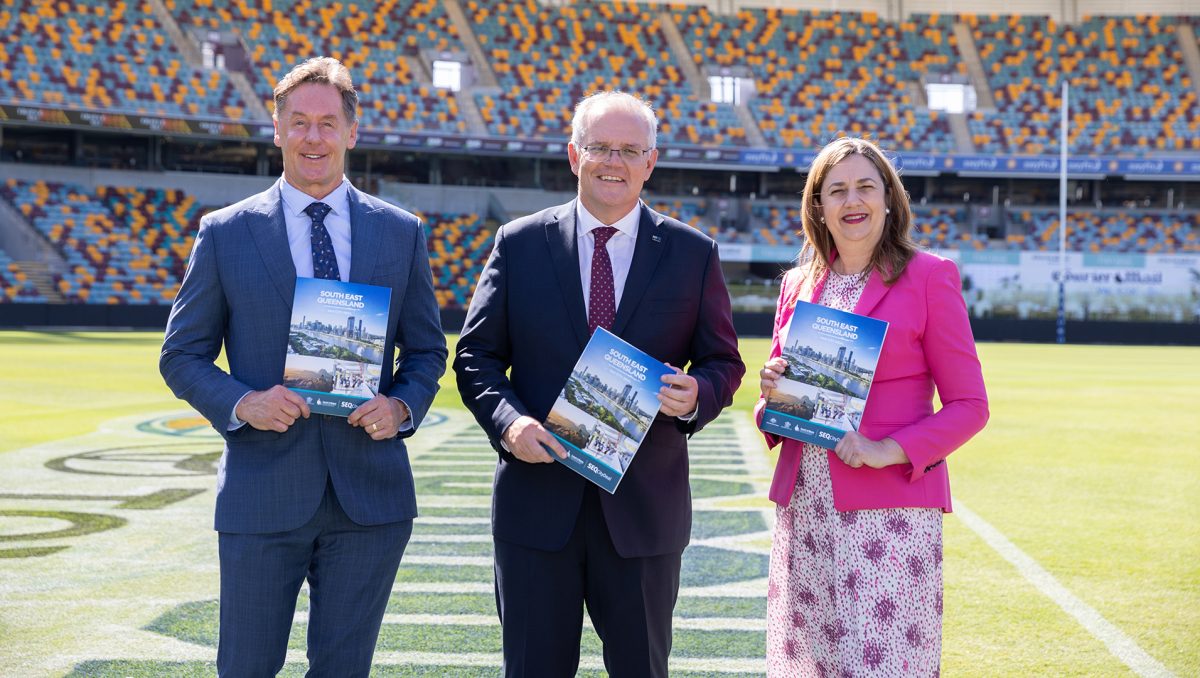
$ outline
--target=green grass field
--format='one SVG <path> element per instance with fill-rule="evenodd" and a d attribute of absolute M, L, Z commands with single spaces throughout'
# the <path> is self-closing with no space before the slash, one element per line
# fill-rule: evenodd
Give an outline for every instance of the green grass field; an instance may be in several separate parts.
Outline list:
<path fill-rule="evenodd" d="M 980 347 L 993 413 L 987 430 L 951 458 L 954 497 L 962 509 L 946 519 L 943 676 L 1104 676 L 1145 675 L 1200 676 L 1200 408 L 1200 348 L 988 344 Z M 186 408 L 163 387 L 157 371 L 159 334 L 3 332 L 0 340 L 0 574 L 0 675 L 207 675 L 214 658 L 215 538 L 210 530 L 212 440 L 177 423 L 144 423 Z M 486 482 L 453 483 L 443 478 L 418 479 L 419 490 L 434 498 L 423 516 L 456 515 L 461 533 L 478 535 L 461 549 L 432 540 L 409 548 L 422 556 L 401 576 L 427 582 L 471 582 L 462 594 L 396 595 L 379 645 L 380 675 L 494 675 L 494 626 L 488 626 Z M 767 352 L 766 340 L 745 340 L 741 347 L 751 375 L 713 431 L 697 436 L 696 492 L 699 535 L 706 537 L 745 532 L 751 548 L 767 549 L 759 516 L 770 511 L 761 489 L 774 459 L 746 433 L 758 386 L 752 374 Z M 761 657 L 761 632 L 678 629 L 674 657 L 685 662 L 678 675 L 754 675 L 743 667 Z M 484 480 L 491 461 L 467 421 L 449 375 L 433 409 L 450 417 L 437 447 L 413 452 L 431 468 L 451 459 Z M 688 552 L 684 587 L 733 585 L 761 574 L 762 559 L 702 546 Z M 986 521 L 1085 610 L 1095 611 L 1102 630 L 1069 614 L 970 526 L 968 514 Z M 679 616 L 761 618 L 761 600 L 736 594 L 682 599 Z M 411 668 L 408 652 L 481 653 L 474 668 Z M 715 481 L 725 467 L 700 455 L 745 445 L 745 483 Z M 148 462 L 171 471 L 140 479 L 135 472 L 105 475 L 103 464 Z M 431 635 L 413 620 L 449 609 L 465 617 Z M 173 438 L 151 437 L 153 426 L 166 427 Z M 75 465 L 70 476 L 45 470 Z M 464 567 L 446 568 L 446 559 L 460 558 Z M 288 674 L 303 669 L 289 657 Z M 600 675 L 592 665 L 581 675 Z"/>

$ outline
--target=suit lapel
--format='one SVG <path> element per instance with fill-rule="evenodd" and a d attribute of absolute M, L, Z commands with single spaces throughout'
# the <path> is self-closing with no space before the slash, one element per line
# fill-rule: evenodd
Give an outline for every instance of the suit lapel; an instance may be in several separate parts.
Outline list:
<path fill-rule="evenodd" d="M 872 270 L 866 285 L 858 301 L 855 306 L 854 313 L 861 315 L 870 315 L 876 306 L 886 294 L 889 289 L 884 283 L 880 272 L 876 270 Z"/>
<path fill-rule="evenodd" d="M 278 181 L 273 187 L 263 194 L 260 203 L 250 212 L 256 216 L 247 227 L 274 285 L 287 304 L 292 304 L 294 295 L 296 275 L 295 265 L 292 260 L 283 211 L 283 202 Z"/>
<path fill-rule="evenodd" d="M 614 321 L 612 332 L 619 335 L 630 320 L 649 284 L 665 248 L 666 234 L 661 227 L 662 217 L 643 205 L 641 209 L 637 239 L 631 264 Z"/>
<path fill-rule="evenodd" d="M 590 337 L 583 296 L 576 237 L 576 203 L 574 199 L 545 224 L 547 242 L 551 255 L 553 269 L 558 280 L 563 297 L 566 302 L 569 321 L 578 338 L 580 347 L 585 346 Z"/>
<path fill-rule="evenodd" d="M 367 283 L 371 277 L 381 245 L 380 240 L 382 232 L 374 215 L 375 210 L 372 205 L 363 200 L 364 195 L 352 186 L 348 190 L 351 231 L 351 268 L 348 281 L 359 283 Z"/>

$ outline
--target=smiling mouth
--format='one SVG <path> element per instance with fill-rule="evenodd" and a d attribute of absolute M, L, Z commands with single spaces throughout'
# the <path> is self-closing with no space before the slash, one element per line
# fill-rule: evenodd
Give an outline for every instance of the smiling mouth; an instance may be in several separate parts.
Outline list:
<path fill-rule="evenodd" d="M 618 183 L 624 183 L 624 179 L 610 175 L 600 175 L 598 179 L 605 182 Z"/>
<path fill-rule="evenodd" d="M 848 223 L 853 224 L 857 224 L 862 222 L 867 219 L 867 215 L 860 213 L 857 213 L 844 216 L 842 220 Z"/>
<path fill-rule="evenodd" d="M 323 155 L 310 154 L 301 154 L 304 158 L 312 160 L 318 160 L 326 156 Z"/>

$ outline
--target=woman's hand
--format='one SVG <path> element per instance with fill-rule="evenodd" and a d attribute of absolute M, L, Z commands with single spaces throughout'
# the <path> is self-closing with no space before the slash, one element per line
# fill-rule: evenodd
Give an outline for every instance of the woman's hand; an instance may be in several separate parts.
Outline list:
<path fill-rule="evenodd" d="M 867 466 L 873 468 L 881 468 L 896 464 L 909 463 L 909 459 L 899 444 L 889 437 L 879 441 L 874 441 L 854 431 L 848 431 L 833 450 L 841 461 L 852 468 Z"/>
<path fill-rule="evenodd" d="M 760 378 L 760 392 L 762 397 L 766 397 L 775 388 L 778 381 L 786 371 L 787 363 L 783 357 L 777 357 L 771 359 L 765 363 L 759 374 Z"/>

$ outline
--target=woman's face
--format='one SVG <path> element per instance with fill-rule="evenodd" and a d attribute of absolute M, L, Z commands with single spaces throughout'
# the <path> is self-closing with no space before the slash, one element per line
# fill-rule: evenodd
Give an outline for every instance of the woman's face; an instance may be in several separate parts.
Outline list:
<path fill-rule="evenodd" d="M 839 251 L 855 250 L 860 251 L 872 251 L 881 239 L 884 227 L 887 207 L 885 184 L 879 172 L 873 163 L 861 154 L 852 154 L 837 163 L 826 176 L 820 191 L 821 208 L 825 225 L 829 230 Z"/>

